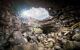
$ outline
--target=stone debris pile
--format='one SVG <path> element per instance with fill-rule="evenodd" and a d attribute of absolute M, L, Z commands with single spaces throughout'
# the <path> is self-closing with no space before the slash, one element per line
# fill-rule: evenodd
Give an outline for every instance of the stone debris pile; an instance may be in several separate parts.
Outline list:
<path fill-rule="evenodd" d="M 73 17 L 72 17 L 73 15 L 72 13 L 72 16 L 67 16 L 71 14 L 66 15 L 68 14 L 64 13 L 69 10 L 62 9 L 64 10 L 57 10 L 60 12 L 54 12 L 57 13 L 55 16 L 47 20 L 40 21 L 33 19 L 31 19 L 31 22 L 27 23 L 22 23 L 20 19 L 18 17 L 11 15 L 7 10 L 4 14 L 3 12 L 0 22 L 1 25 L 0 30 L 0 50 L 5 50 L 5 48 L 8 50 L 79 50 L 80 48 L 80 23 L 79 18 L 76 17 L 76 19 Z M 70 12 L 66 12 L 68 13 Z"/>

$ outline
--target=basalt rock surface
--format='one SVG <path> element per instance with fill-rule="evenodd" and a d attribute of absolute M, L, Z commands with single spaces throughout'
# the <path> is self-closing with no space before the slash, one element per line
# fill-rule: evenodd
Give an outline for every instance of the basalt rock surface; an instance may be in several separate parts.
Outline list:
<path fill-rule="evenodd" d="M 80 9 L 78 7 L 72 6 L 66 6 L 66 7 L 55 10 L 52 8 L 50 8 L 50 13 L 53 15 L 49 17 L 51 18 L 46 19 L 42 21 L 39 21 L 32 18 L 33 19 L 29 19 L 32 20 L 28 22 L 30 23 L 23 23 L 18 16 L 16 16 L 14 12 L 10 9 L 10 5 L 7 7 L 4 3 L 2 7 L 0 6 L 1 9 L 0 14 L 1 15 L 0 18 L 0 50 L 79 50 L 80 48 L 80 16 L 79 18 L 80 14 L 79 16 L 80 12 Z"/>

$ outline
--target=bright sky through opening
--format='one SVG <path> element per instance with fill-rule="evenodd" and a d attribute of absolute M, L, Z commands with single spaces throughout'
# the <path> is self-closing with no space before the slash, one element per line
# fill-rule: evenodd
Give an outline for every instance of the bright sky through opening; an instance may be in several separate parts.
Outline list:
<path fill-rule="evenodd" d="M 44 8 L 39 7 L 39 8 L 32 7 L 31 9 L 27 10 L 26 9 L 22 10 L 20 15 L 22 19 L 23 18 L 30 18 L 28 17 L 34 18 L 38 20 L 42 20 L 48 18 L 49 16 L 49 12 Z"/>

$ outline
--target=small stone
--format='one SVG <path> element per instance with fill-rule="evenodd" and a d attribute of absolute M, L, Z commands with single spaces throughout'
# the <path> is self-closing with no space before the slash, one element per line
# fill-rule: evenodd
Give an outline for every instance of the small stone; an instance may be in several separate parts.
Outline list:
<path fill-rule="evenodd" d="M 54 33 L 51 33 L 51 36 L 54 37 Z"/>
<path fill-rule="evenodd" d="M 62 39 L 62 43 L 64 44 L 68 42 L 67 41 L 66 39 Z"/>
<path fill-rule="evenodd" d="M 55 43 L 55 40 L 51 38 L 48 38 L 48 41 L 53 41 L 51 42 Z"/>
<path fill-rule="evenodd" d="M 60 33 L 58 33 L 58 36 L 61 37 L 63 35 Z"/>
<path fill-rule="evenodd" d="M 56 50 L 60 50 L 62 48 L 59 46 L 54 46 L 54 49 Z"/>

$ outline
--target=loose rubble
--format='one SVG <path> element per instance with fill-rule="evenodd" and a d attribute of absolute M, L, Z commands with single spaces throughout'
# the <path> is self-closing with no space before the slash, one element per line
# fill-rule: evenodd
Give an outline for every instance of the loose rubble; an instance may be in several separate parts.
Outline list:
<path fill-rule="evenodd" d="M 80 19 L 78 19 L 76 16 L 76 20 L 71 16 L 72 14 L 70 15 L 69 13 L 68 15 L 66 14 L 70 12 L 64 13 L 69 10 L 61 9 L 63 10 L 56 10 L 60 12 L 56 12 L 54 9 L 54 13 L 56 13 L 52 15 L 55 15 L 51 17 L 53 18 L 47 20 L 39 21 L 34 19 L 30 19 L 32 20 L 30 24 L 30 22 L 28 23 L 22 23 L 20 19 L 17 17 L 12 15 L 12 13 L 11 15 L 9 11 L 6 11 L 6 12 L 2 14 L 2 17 L 0 21 L 0 24 L 2 24 L 2 27 L 1 26 L 0 28 L 3 28 L 1 29 L 3 30 L 0 29 L 0 50 L 5 50 L 7 48 L 7 49 L 8 50 L 70 50 L 77 49 L 79 48 L 80 50 L 80 21 L 75 21 L 78 20 L 80 20 Z M 7 46 L 8 46 L 9 46 L 8 49 Z M 6 17 L 5 15 L 6 13 Z M 70 16 L 68 16 L 69 14 Z"/>

